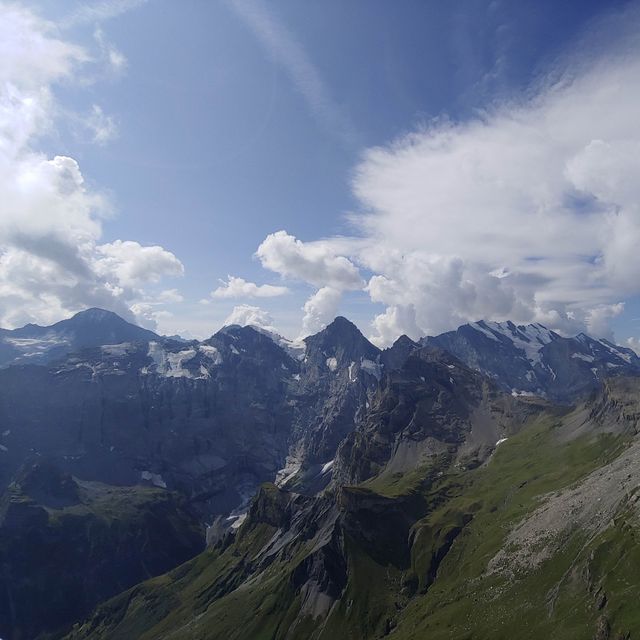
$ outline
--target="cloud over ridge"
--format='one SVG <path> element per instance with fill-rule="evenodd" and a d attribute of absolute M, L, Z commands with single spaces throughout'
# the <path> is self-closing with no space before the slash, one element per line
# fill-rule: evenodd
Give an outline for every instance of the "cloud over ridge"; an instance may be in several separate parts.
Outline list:
<path fill-rule="evenodd" d="M 144 286 L 158 282 L 166 276 L 182 276 L 184 269 L 180 261 L 170 252 L 159 246 L 145 247 L 134 241 L 103 242 L 102 221 L 110 211 L 109 202 L 102 194 L 88 187 L 76 159 L 60 155 L 49 157 L 38 149 L 38 138 L 54 129 L 56 120 L 64 112 L 55 101 L 54 88 L 58 82 L 69 81 L 92 58 L 86 50 L 62 39 L 56 26 L 19 5 L 0 3 L 0 326 L 14 326 L 31 321 L 46 323 L 57 320 L 87 306 L 107 307 L 133 320 L 135 304 L 149 297 Z M 106 142 L 111 133 L 109 120 L 96 104 L 92 114 L 97 117 L 93 132 L 96 142 Z M 111 3 L 113 11 L 131 3 Z"/>

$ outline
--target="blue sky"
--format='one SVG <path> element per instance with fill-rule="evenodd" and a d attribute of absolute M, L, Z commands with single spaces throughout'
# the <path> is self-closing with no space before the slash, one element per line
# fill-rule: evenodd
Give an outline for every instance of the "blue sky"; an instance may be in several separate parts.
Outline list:
<path fill-rule="evenodd" d="M 575 109 L 579 123 L 584 95 L 600 65 L 627 65 L 627 77 L 635 77 L 636 41 L 627 33 L 637 17 L 637 3 L 608 1 L 369 1 L 117 1 L 85 3 L 36 0 L 12 5 L 43 22 L 26 27 L 83 51 L 65 52 L 68 70 L 50 70 L 41 82 L 51 93 L 48 124 L 28 138 L 27 152 L 74 159 L 84 179 L 82 189 L 102 195 L 98 214 L 89 202 L 81 228 L 91 236 L 79 259 L 88 261 L 91 278 L 60 293 L 64 286 L 14 291 L 0 303 L 4 324 L 54 320 L 87 304 L 101 303 L 167 333 L 207 336 L 229 318 L 269 324 L 290 337 L 318 329 L 337 312 L 348 316 L 382 345 L 403 331 L 415 335 L 443 330 L 479 317 L 544 322 L 568 333 L 584 329 L 605 336 L 613 329 L 619 341 L 640 336 L 640 306 L 632 277 L 609 257 L 613 249 L 591 240 L 602 228 L 594 221 L 626 206 L 617 192 L 607 199 L 591 181 L 593 141 L 609 144 L 625 137 L 630 120 L 622 113 L 619 127 L 591 133 L 587 125 L 564 140 L 548 122 L 558 109 Z M 457 213 L 469 205 L 447 194 L 474 193 L 479 181 L 502 175 L 519 186 L 495 207 L 515 207 L 512 225 L 520 227 L 527 207 L 550 208 L 576 195 L 546 177 L 554 197 L 527 192 L 529 180 L 484 161 L 500 151 L 505 122 L 517 121 L 529 132 L 538 122 L 539 134 L 513 162 L 530 154 L 559 159 L 587 211 L 584 225 L 573 210 L 562 212 L 584 235 L 571 247 L 568 222 L 551 231 L 540 247 L 512 233 L 505 238 L 490 231 L 511 218 L 492 218 L 483 201 L 458 246 L 441 226 L 468 226 Z M 477 155 L 471 175 L 464 172 L 432 199 L 428 180 L 449 184 L 449 175 L 420 174 L 437 161 L 433 142 L 461 147 L 461 159 Z M 246 281 L 211 294 L 229 275 Z M 543 267 L 532 270 L 532 251 L 542 254 Z M 557 81 L 567 84 L 564 97 L 553 93 Z M 100 218 L 100 230 L 88 232 L 88 221 Z M 456 171 L 456 161 L 448 154 L 441 163 Z M 623 95 L 626 114 L 636 94 Z M 527 220 L 528 235 L 535 234 L 536 223 Z M 599 270 L 583 270 L 588 257 Z M 557 240 L 565 249 L 545 252 Z M 269 234 L 287 232 L 266 243 Z M 621 53 L 619 41 L 631 40 Z"/>

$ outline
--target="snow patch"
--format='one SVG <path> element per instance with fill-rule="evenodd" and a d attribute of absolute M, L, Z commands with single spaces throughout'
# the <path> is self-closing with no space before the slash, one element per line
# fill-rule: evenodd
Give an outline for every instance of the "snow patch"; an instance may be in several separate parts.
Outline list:
<path fill-rule="evenodd" d="M 571 358 L 575 359 L 579 359 L 590 363 L 594 362 L 594 357 L 592 356 L 587 355 L 579 353 L 573 353 L 571 357 Z"/>
<path fill-rule="evenodd" d="M 187 370 L 183 367 L 183 363 L 187 362 L 196 356 L 196 349 L 191 348 L 175 353 L 166 353 L 167 369 L 165 372 L 166 377 L 186 377 L 190 378 L 194 376 Z"/>
<path fill-rule="evenodd" d="M 230 526 L 230 530 L 235 530 L 239 529 L 247 517 L 247 513 L 243 513 L 239 515 L 232 515 L 225 520 L 233 522 Z"/>
<path fill-rule="evenodd" d="M 154 486 L 167 489 L 167 486 L 160 474 L 153 473 L 149 471 L 141 471 L 141 479 L 147 481 L 151 482 Z"/>
<path fill-rule="evenodd" d="M 299 473 L 302 464 L 300 460 L 294 457 L 287 457 L 284 467 L 277 471 L 275 485 L 281 487 L 285 485 Z"/>
<path fill-rule="evenodd" d="M 109 345 L 105 345 L 101 346 L 102 352 L 108 355 L 113 356 L 125 356 L 131 348 L 131 343 L 124 343 Z"/>
<path fill-rule="evenodd" d="M 613 354 L 627 363 L 631 365 L 631 355 L 618 348 L 611 343 L 605 340 L 599 340 L 598 342 L 605 347 Z"/>
<path fill-rule="evenodd" d="M 324 464 L 322 467 L 321 471 L 321 475 L 324 475 L 332 469 L 334 463 L 334 459 L 332 459 Z"/>
<path fill-rule="evenodd" d="M 486 325 L 483 320 L 479 322 L 471 323 L 471 327 L 480 332 L 490 339 L 494 341 L 499 342 L 499 340 L 496 336 Z"/>
<path fill-rule="evenodd" d="M 199 345 L 198 349 L 203 356 L 207 358 L 211 361 L 213 365 L 222 365 L 223 361 L 222 355 L 216 347 L 209 345 L 203 345 Z"/>
<path fill-rule="evenodd" d="M 335 372 L 338 366 L 338 363 L 336 358 L 334 357 L 330 357 L 326 359 L 326 365 L 329 369 L 330 371 Z"/>
<path fill-rule="evenodd" d="M 67 340 L 61 338 L 54 334 L 48 334 L 40 338 L 12 338 L 8 337 L 4 338 L 4 342 L 8 343 L 25 352 L 21 354 L 24 357 L 35 357 L 43 354 L 55 347 L 69 344 Z"/>
<path fill-rule="evenodd" d="M 527 391 L 515 389 L 512 389 L 511 394 L 514 397 L 535 397 L 536 395 L 535 393 Z"/>
<path fill-rule="evenodd" d="M 373 376 L 378 380 L 380 380 L 382 373 L 382 366 L 378 363 L 377 363 L 365 358 L 361 359 L 361 369 Z"/>

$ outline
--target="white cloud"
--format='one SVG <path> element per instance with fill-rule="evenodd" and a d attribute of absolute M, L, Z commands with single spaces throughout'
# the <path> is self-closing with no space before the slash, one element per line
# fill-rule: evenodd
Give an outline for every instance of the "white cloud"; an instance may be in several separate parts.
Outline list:
<path fill-rule="evenodd" d="M 161 302 L 166 303 L 178 303 L 183 301 L 184 299 L 183 295 L 175 288 L 161 291 L 156 298 Z"/>
<path fill-rule="evenodd" d="M 113 242 L 96 246 L 97 258 L 95 262 L 95 271 L 99 274 L 110 278 L 123 287 L 137 288 L 149 283 L 156 283 L 166 276 L 179 277 L 184 274 L 184 267 L 175 255 L 159 246 L 143 246 L 134 241 L 125 241 L 117 240 Z"/>
<path fill-rule="evenodd" d="M 89 113 L 82 121 L 83 126 L 89 132 L 92 142 L 99 145 L 103 145 L 113 140 L 118 134 L 118 128 L 113 117 L 106 115 L 100 106 L 93 104 Z"/>
<path fill-rule="evenodd" d="M 42 19 L 32 12 L 17 5 L 2 3 L 0 9 L 0 77 L 4 84 L 10 84 L 20 91 L 32 90 L 40 94 L 50 83 L 69 76 L 79 63 L 85 62 L 90 58 L 83 48 L 56 38 L 56 26 Z"/>
<path fill-rule="evenodd" d="M 610 321 L 624 310 L 621 301 L 640 292 L 640 122 L 637 116 L 640 93 L 640 11 L 632 10 L 605 23 L 609 51 L 585 41 L 582 48 L 520 99 L 497 105 L 462 123 L 440 118 L 385 146 L 365 150 L 353 176 L 353 190 L 361 205 L 350 217 L 360 236 L 303 243 L 282 230 L 268 236 L 255 253 L 264 267 L 283 276 L 337 292 L 362 288 L 360 269 L 371 274 L 365 288 L 373 302 L 387 307 L 373 319 L 373 340 L 385 346 L 403 332 L 415 338 L 448 330 L 466 322 L 483 318 L 521 322 L 541 322 L 562 333 L 588 332 L 611 336 Z M 327 316 L 320 291 L 305 304 L 304 332 L 320 327 Z"/>
<path fill-rule="evenodd" d="M 248 305 L 244 305 L 235 306 L 229 316 L 224 320 L 223 326 L 237 325 L 242 326 L 255 326 L 272 332 L 276 331 L 273 325 L 273 317 L 265 310 L 255 306 Z"/>
<path fill-rule="evenodd" d="M 13 326 L 30 321 L 49 323 L 87 306 L 107 307 L 132 319 L 131 305 L 149 296 L 142 288 L 165 277 L 182 275 L 183 267 L 175 256 L 161 247 L 142 247 L 138 242 L 120 241 L 102 243 L 102 220 L 110 211 L 108 201 L 100 194 L 88 188 L 76 159 L 63 156 L 48 157 L 36 147 L 39 137 L 53 128 L 57 117 L 65 112 L 56 102 L 53 91 L 56 82 L 72 80 L 83 64 L 91 59 L 85 50 L 60 39 L 55 25 L 41 19 L 27 9 L 0 3 L 0 326 Z"/>
<path fill-rule="evenodd" d="M 125 56 L 117 47 L 107 40 L 105 33 L 99 26 L 94 30 L 94 38 L 99 48 L 102 60 L 106 65 L 107 69 L 116 76 L 124 72 L 127 66 L 127 60 Z"/>
<path fill-rule="evenodd" d="M 625 305 L 622 301 L 617 303 L 606 305 L 600 305 L 591 309 L 587 312 L 585 322 L 589 333 L 595 337 L 602 338 L 613 339 L 613 333 L 610 326 L 610 321 L 621 314 L 624 310 Z"/>
<path fill-rule="evenodd" d="M 303 308 L 304 314 L 302 325 L 301 338 L 315 333 L 323 329 L 334 319 L 337 314 L 342 295 L 341 291 L 329 286 L 321 288 L 306 301 Z"/>
<path fill-rule="evenodd" d="M 337 290 L 358 289 L 362 287 L 363 283 L 357 267 L 346 257 L 336 253 L 334 244 L 329 241 L 321 241 L 304 243 L 282 230 L 268 236 L 257 249 L 256 254 L 264 267 L 283 276 L 303 281 L 319 287 L 329 286 Z"/>
<path fill-rule="evenodd" d="M 217 298 L 251 298 L 258 297 L 265 298 L 282 296 L 290 292 L 288 287 L 271 285 L 267 284 L 263 285 L 258 285 L 252 282 L 247 281 L 242 278 L 229 275 L 226 281 L 221 280 L 222 285 L 216 289 L 211 293 L 212 297 Z"/>
<path fill-rule="evenodd" d="M 312 113 L 328 132 L 338 136 L 349 145 L 356 144 L 358 137 L 355 128 L 343 110 L 332 97 L 318 70 L 303 47 L 286 27 L 265 4 L 259 0 L 229 0 L 229 5 L 251 30 L 268 52 L 275 62 L 281 65 L 289 76 L 294 85 L 306 101 Z"/>
<path fill-rule="evenodd" d="M 640 355 L 640 339 L 636 337 L 631 337 L 626 340 L 626 346 L 632 349 L 636 352 L 637 355 Z"/>
<path fill-rule="evenodd" d="M 387 311 L 374 319 L 375 338 L 386 344 L 403 331 L 414 336 L 447 330 L 465 321 L 485 318 L 545 322 L 562 331 L 588 330 L 600 334 L 608 333 L 609 320 L 617 313 L 619 300 L 640 293 L 640 180 L 640 121 L 636 115 L 640 97 L 640 42 L 635 28 L 616 50 L 594 57 L 582 56 L 590 62 L 564 71 L 560 82 L 540 87 L 525 100 L 503 104 L 467 122 L 436 121 L 389 145 L 368 150 L 356 170 L 352 188 L 362 204 L 361 212 L 351 216 L 364 237 L 363 247 L 349 257 L 374 273 L 367 287 L 372 300 L 387 305 Z M 637 11 L 623 19 L 639 24 Z"/>

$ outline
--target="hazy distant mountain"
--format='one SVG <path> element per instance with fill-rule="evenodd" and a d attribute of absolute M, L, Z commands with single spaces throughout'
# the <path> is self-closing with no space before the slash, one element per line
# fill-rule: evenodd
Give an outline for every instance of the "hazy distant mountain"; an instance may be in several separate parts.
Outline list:
<path fill-rule="evenodd" d="M 42 326 L 30 324 L 14 330 L 0 329 L 0 366 L 21 363 L 45 363 L 82 348 L 127 342 L 158 340 L 159 336 L 153 332 L 129 323 L 113 312 L 95 308 L 91 308 L 76 314 L 71 318 L 56 323 L 50 326 Z"/>
<path fill-rule="evenodd" d="M 615 345 L 605 340 L 596 340 L 582 333 L 572 338 L 564 338 L 540 324 L 521 325 L 517 326 L 511 322 L 499 323 L 482 321 L 464 325 L 454 331 L 423 339 L 422 343 L 442 347 L 473 368 L 492 377 L 505 389 L 517 394 L 537 394 L 557 400 L 570 400 L 579 394 L 597 387 L 600 381 L 612 375 L 632 374 L 640 371 L 640 358 L 630 349 Z"/>

